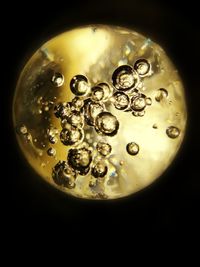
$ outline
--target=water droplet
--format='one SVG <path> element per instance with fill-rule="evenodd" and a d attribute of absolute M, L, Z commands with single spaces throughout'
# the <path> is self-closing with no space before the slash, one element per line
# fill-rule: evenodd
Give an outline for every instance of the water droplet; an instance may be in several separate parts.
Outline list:
<path fill-rule="evenodd" d="M 96 86 L 92 88 L 92 99 L 95 101 L 99 101 L 103 100 L 104 96 L 104 91 L 101 87 L 97 86 Z"/>
<path fill-rule="evenodd" d="M 65 161 L 59 161 L 54 167 L 52 171 L 52 177 L 54 181 L 57 185 L 66 187 L 70 189 L 74 188 L 75 186 L 76 173 L 75 172 Z"/>
<path fill-rule="evenodd" d="M 98 152 L 103 156 L 108 156 L 111 152 L 112 148 L 111 145 L 107 144 L 109 143 L 99 142 L 96 147 Z"/>
<path fill-rule="evenodd" d="M 112 136 L 113 136 L 118 133 L 117 132 L 119 128 L 119 123 L 116 117 L 110 113 L 108 112 L 103 112 L 97 115 L 95 122 L 96 122 L 95 129 L 99 132 L 105 135 Z"/>
<path fill-rule="evenodd" d="M 77 144 L 76 145 L 80 143 L 83 139 L 84 134 L 82 130 L 83 129 L 77 128 L 72 126 L 70 129 L 63 129 L 60 134 L 60 138 L 61 142 L 65 145 L 73 145 Z"/>
<path fill-rule="evenodd" d="M 54 148 L 50 148 L 47 150 L 47 154 L 50 156 L 55 156 L 56 154 L 56 150 Z"/>
<path fill-rule="evenodd" d="M 144 95 L 139 95 L 141 96 L 133 97 L 131 99 L 131 108 L 135 111 L 139 111 L 144 110 L 146 106 L 146 102 L 145 97 Z"/>
<path fill-rule="evenodd" d="M 155 99 L 158 103 L 159 102 L 168 97 L 168 91 L 166 90 L 167 89 L 162 88 L 158 89 L 156 94 Z"/>
<path fill-rule="evenodd" d="M 121 92 L 117 92 L 113 95 L 114 101 L 114 105 L 116 109 L 122 110 L 126 109 L 129 105 L 129 98 L 125 93 Z"/>
<path fill-rule="evenodd" d="M 85 76 L 81 75 L 77 75 L 73 77 L 70 83 L 70 86 L 72 93 L 78 96 L 81 96 L 87 94 L 90 88 L 89 83 L 88 85 L 88 80 Z"/>
<path fill-rule="evenodd" d="M 139 59 L 135 62 L 134 67 L 134 68 L 141 77 L 143 77 L 147 76 L 150 72 L 151 67 L 149 62 L 145 59 Z"/>
<path fill-rule="evenodd" d="M 64 81 L 64 76 L 60 73 L 54 73 L 54 74 L 51 81 L 52 81 L 52 82 L 55 87 L 59 87 L 63 85 Z"/>
<path fill-rule="evenodd" d="M 92 160 L 92 157 L 91 152 L 89 149 L 82 147 L 84 148 L 76 149 L 70 149 L 68 155 L 68 162 L 71 167 L 76 170 L 82 175 L 86 175 L 89 171 L 89 167 Z"/>
<path fill-rule="evenodd" d="M 175 126 L 171 126 L 167 128 L 166 133 L 168 136 L 169 137 L 173 139 L 177 138 L 180 134 L 180 130 L 176 127 Z"/>
<path fill-rule="evenodd" d="M 102 161 L 100 161 L 96 163 L 95 166 L 92 167 L 92 171 L 91 172 L 92 176 L 94 176 L 96 178 L 102 178 L 107 174 L 108 168 L 104 162 Z"/>
<path fill-rule="evenodd" d="M 126 148 L 127 152 L 131 155 L 137 155 L 139 151 L 139 145 L 134 142 L 131 142 L 127 144 Z"/>
<path fill-rule="evenodd" d="M 132 67 L 128 65 L 123 65 L 119 67 L 114 71 L 114 72 L 112 76 L 113 84 L 116 89 L 121 90 L 128 90 L 136 87 L 139 81 L 139 79 L 138 74 L 134 71 Z"/>

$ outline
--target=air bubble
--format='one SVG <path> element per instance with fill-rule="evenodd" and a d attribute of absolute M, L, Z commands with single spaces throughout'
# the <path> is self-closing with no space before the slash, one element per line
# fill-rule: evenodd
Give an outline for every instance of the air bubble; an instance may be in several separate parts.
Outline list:
<path fill-rule="evenodd" d="M 97 131 L 98 132 L 102 133 L 102 134 L 110 136 L 113 136 L 118 133 L 117 132 L 119 128 L 119 123 L 116 117 L 110 113 L 108 112 L 102 112 L 97 116 L 95 121 L 96 123 L 95 127 Z"/>
<path fill-rule="evenodd" d="M 83 117 L 80 112 L 76 111 L 73 111 L 68 118 L 69 119 L 67 119 L 70 124 L 77 127 L 83 127 Z"/>
<path fill-rule="evenodd" d="M 92 88 L 92 99 L 95 101 L 99 101 L 103 100 L 104 96 L 104 92 L 103 88 L 99 87 L 100 86 L 96 86 Z"/>
<path fill-rule="evenodd" d="M 135 111 L 139 111 L 144 110 L 146 106 L 146 103 L 145 96 L 143 95 L 140 96 L 131 98 L 131 108 Z"/>
<path fill-rule="evenodd" d="M 102 178 L 107 174 L 108 168 L 104 162 L 102 161 L 98 162 L 92 167 L 92 169 L 91 174 L 96 178 Z"/>
<path fill-rule="evenodd" d="M 180 130 L 176 127 L 175 126 L 171 126 L 167 128 L 166 133 L 168 136 L 169 137 L 173 139 L 177 138 L 180 134 Z"/>
<path fill-rule="evenodd" d="M 54 107 L 54 113 L 57 118 L 61 118 L 61 119 L 65 118 L 69 116 L 71 112 L 71 108 L 69 103 L 67 103 L 63 102 L 65 103 L 60 103 Z"/>
<path fill-rule="evenodd" d="M 127 152 L 131 155 L 137 155 L 139 151 L 139 145 L 134 142 L 131 142 L 127 144 L 126 148 Z"/>
<path fill-rule="evenodd" d="M 50 148 L 47 150 L 47 154 L 50 156 L 55 156 L 56 154 L 56 150 L 54 148 Z"/>
<path fill-rule="evenodd" d="M 71 128 L 67 129 L 63 129 L 60 134 L 60 138 L 61 142 L 65 145 L 73 145 L 77 144 L 76 145 L 80 143 L 83 139 L 84 134 L 83 133 L 82 129 L 78 128 L 72 126 Z"/>
<path fill-rule="evenodd" d="M 75 186 L 76 173 L 75 172 L 65 161 L 59 161 L 55 166 L 53 169 L 52 173 L 52 177 L 54 181 L 57 185 L 66 187 L 70 189 L 74 188 Z"/>
<path fill-rule="evenodd" d="M 88 100 L 85 100 L 84 106 L 83 108 L 85 119 L 88 125 L 89 125 L 93 126 L 95 122 L 95 120 L 98 114 L 102 113 L 103 112 L 105 107 L 104 106 L 103 104 L 93 102 L 91 99 L 86 99 Z"/>
<path fill-rule="evenodd" d="M 76 98 L 73 98 L 72 103 L 72 109 L 74 109 L 78 111 L 83 107 L 84 103 L 84 101 L 78 97 L 74 97 Z"/>
<path fill-rule="evenodd" d="M 71 167 L 77 171 L 82 175 L 86 175 L 89 171 L 89 167 L 92 160 L 92 157 L 91 152 L 89 149 L 85 148 L 81 148 L 79 149 L 70 149 L 68 155 L 68 162 Z"/>
<path fill-rule="evenodd" d="M 19 133 L 23 135 L 27 134 L 28 132 L 27 127 L 25 125 L 21 125 L 19 128 Z"/>
<path fill-rule="evenodd" d="M 99 83 L 97 86 L 103 90 L 103 92 L 104 96 L 102 100 L 105 101 L 107 101 L 110 96 L 112 91 L 110 86 L 106 83 Z"/>
<path fill-rule="evenodd" d="M 114 71 L 114 72 L 112 76 L 113 84 L 116 89 L 121 90 L 128 90 L 136 87 L 139 81 L 139 79 L 138 74 L 134 71 L 132 67 L 128 65 L 123 65 L 119 67 Z"/>
<path fill-rule="evenodd" d="M 149 62 L 145 59 L 139 59 L 135 62 L 134 67 L 134 68 L 141 77 L 145 77 L 145 76 L 149 75 L 151 67 Z"/>
<path fill-rule="evenodd" d="M 159 102 L 168 97 L 168 91 L 166 90 L 167 89 L 162 88 L 158 89 L 156 94 L 155 99 L 158 103 Z"/>
<path fill-rule="evenodd" d="M 90 88 L 89 83 L 88 85 L 88 80 L 85 76 L 81 75 L 77 75 L 73 77 L 70 83 L 70 86 L 72 93 L 78 96 L 81 96 L 87 94 Z"/>
<path fill-rule="evenodd" d="M 52 78 L 51 80 L 53 84 L 55 87 L 59 87 L 63 85 L 64 81 L 64 76 L 60 73 L 55 73 Z"/>
<path fill-rule="evenodd" d="M 109 143 L 99 142 L 96 147 L 98 152 L 103 156 L 107 156 L 111 153 L 112 149 L 111 145 L 107 144 Z"/>
<path fill-rule="evenodd" d="M 113 95 L 114 101 L 114 105 L 116 109 L 122 110 L 126 109 L 129 105 L 129 98 L 125 93 L 121 92 L 117 92 Z"/>
<path fill-rule="evenodd" d="M 152 128 L 153 126 L 153 129 L 157 129 L 158 128 L 157 124 L 153 124 Z"/>
<path fill-rule="evenodd" d="M 151 105 L 152 103 L 152 99 L 149 97 L 148 97 L 144 100 L 146 101 L 146 105 Z"/>

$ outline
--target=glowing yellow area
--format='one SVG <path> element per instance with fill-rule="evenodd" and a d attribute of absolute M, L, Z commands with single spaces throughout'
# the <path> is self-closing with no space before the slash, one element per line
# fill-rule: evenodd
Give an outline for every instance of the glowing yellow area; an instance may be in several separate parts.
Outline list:
<path fill-rule="evenodd" d="M 23 154 L 34 170 L 45 180 L 60 190 L 78 197 L 93 199 L 110 199 L 123 197 L 134 193 L 149 185 L 163 173 L 173 160 L 184 138 L 187 115 L 183 85 L 177 71 L 170 60 L 162 49 L 149 39 L 131 30 L 100 25 L 75 29 L 57 36 L 46 43 L 39 49 L 35 53 L 28 62 L 22 72 L 18 81 L 13 104 L 13 120 L 17 135 L 17 139 Z M 105 104 L 105 110 L 117 118 L 120 125 L 116 135 L 111 136 L 100 133 L 91 126 L 84 124 L 83 130 L 84 134 L 83 140 L 92 151 L 92 164 L 95 165 L 95 161 L 100 160 L 108 167 L 108 173 L 102 178 L 95 178 L 90 170 L 86 175 L 77 174 L 75 187 L 71 189 L 56 184 L 52 178 L 52 170 L 59 161 L 67 161 L 68 151 L 75 146 L 63 145 L 60 139 L 62 128 L 60 121 L 54 114 L 54 107 L 61 102 L 71 102 L 75 96 L 70 89 L 70 82 L 75 75 L 83 75 L 87 78 L 90 89 L 100 83 L 107 83 L 111 89 L 111 94 Z M 146 77 L 141 77 L 135 88 L 147 98 L 151 98 L 151 103 L 145 106 L 145 114 L 119 110 L 113 104 L 113 93 L 119 90 L 113 85 L 112 76 L 117 68 L 125 64 L 134 68 L 134 64 L 139 59 L 146 59 L 152 67 Z M 106 142 L 113 148 L 109 156 L 103 157 L 98 155 L 96 148 L 98 142 Z M 61 73 L 64 79 L 61 87 L 52 86 L 52 73 Z M 139 147 L 138 155 L 131 155 L 127 152 L 126 145 L 131 142 L 135 142 Z M 53 127 L 58 131 L 55 135 L 58 141 L 53 144 L 48 140 L 48 130 Z M 176 138 L 170 137 L 166 132 L 169 126 L 177 127 L 179 132 Z M 158 97 L 160 87 L 165 89 L 168 94 Z M 52 156 L 47 153 L 49 148 L 55 149 L 56 155 Z M 98 187 L 92 187 L 88 185 L 98 179 Z M 83 99 L 91 98 L 90 91 Z M 113 120 L 108 127 L 114 127 Z M 20 128 L 23 124 L 27 128 Z M 135 79 L 130 79 L 131 84 Z"/>

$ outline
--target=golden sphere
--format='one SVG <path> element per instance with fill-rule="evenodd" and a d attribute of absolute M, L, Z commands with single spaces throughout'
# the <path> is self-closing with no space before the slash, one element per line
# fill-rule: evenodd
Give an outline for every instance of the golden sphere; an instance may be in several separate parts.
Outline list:
<path fill-rule="evenodd" d="M 176 69 L 161 47 L 142 35 L 129 29 L 103 25 L 96 25 L 74 29 L 59 35 L 47 42 L 35 52 L 22 71 L 18 81 L 13 103 L 13 119 L 19 145 L 25 157 L 35 171 L 46 181 L 60 190 L 77 197 L 92 199 L 114 199 L 130 195 L 148 186 L 163 173 L 173 160 L 184 138 L 187 115 L 183 85 Z"/>

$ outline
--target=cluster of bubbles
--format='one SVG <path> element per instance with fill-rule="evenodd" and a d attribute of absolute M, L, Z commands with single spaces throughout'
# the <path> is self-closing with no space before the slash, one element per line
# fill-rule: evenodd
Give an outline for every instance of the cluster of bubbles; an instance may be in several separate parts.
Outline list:
<path fill-rule="evenodd" d="M 98 142 L 94 149 L 85 141 L 85 129 L 92 126 L 99 135 L 112 137 L 117 134 L 120 126 L 118 119 L 106 108 L 111 104 L 118 110 L 126 112 L 131 112 L 134 116 L 138 117 L 144 116 L 146 108 L 152 104 L 152 99 L 141 92 L 143 78 L 153 75 L 152 74 L 151 64 L 145 59 L 139 58 L 133 66 L 127 65 L 122 65 L 115 69 L 112 75 L 112 85 L 105 82 L 101 82 L 92 86 L 86 76 L 79 74 L 73 77 L 70 82 L 70 86 L 71 92 L 75 95 L 71 102 L 63 102 L 59 103 L 54 106 L 54 114 L 60 120 L 60 124 L 62 128 L 60 133 L 57 128 L 52 126 L 47 130 L 46 135 L 50 144 L 54 145 L 60 140 L 64 146 L 70 146 L 65 161 L 60 161 L 52 168 L 52 178 L 56 184 L 70 189 L 75 188 L 77 175 L 85 176 L 90 174 L 91 178 L 89 182 L 89 187 L 95 187 L 98 181 L 105 177 L 108 172 L 108 157 L 111 153 L 112 149 L 111 145 L 105 142 Z M 64 85 L 64 75 L 57 72 L 52 75 L 51 82 L 56 87 L 60 87 Z M 136 156 L 139 152 L 140 148 L 138 144 L 134 142 L 129 142 L 126 147 L 127 153 L 132 156 Z M 50 101 L 49 102 L 40 97 L 37 104 L 41 106 L 41 112 L 47 111 L 53 106 L 54 102 Z M 166 131 L 167 136 L 173 139 L 179 137 L 180 131 L 176 126 L 169 126 Z M 168 97 L 167 89 L 161 88 L 156 91 L 155 101 L 161 102 Z M 28 139 L 30 138 L 28 131 L 25 125 L 21 125 L 19 129 L 20 133 Z M 52 157 L 56 156 L 56 150 L 52 147 L 48 147 L 47 154 Z M 157 129 L 157 125 L 155 123 L 152 128 Z"/>
<path fill-rule="evenodd" d="M 132 112 L 133 116 L 144 116 L 146 106 L 151 105 L 153 100 L 140 92 L 139 88 L 141 87 L 142 82 L 142 78 L 152 75 L 151 67 L 150 63 L 145 59 L 138 59 L 135 63 L 133 67 L 129 65 L 123 65 L 117 68 L 112 75 L 112 79 L 114 87 L 116 91 L 113 95 L 113 103 L 116 109 L 121 110 L 128 112 Z"/>
<path fill-rule="evenodd" d="M 54 111 L 55 116 L 60 119 L 62 129 L 60 132 L 60 141 L 66 146 L 71 146 L 68 152 L 66 161 L 57 163 L 53 169 L 52 176 L 55 183 L 68 188 L 74 188 L 77 175 L 81 175 L 84 176 L 90 173 L 93 179 L 101 179 L 106 176 L 108 169 L 106 161 L 101 159 L 107 157 L 111 152 L 112 149 L 109 143 L 102 142 L 98 142 L 96 146 L 96 151 L 85 142 L 84 141 L 85 137 L 84 126 L 93 127 L 98 134 L 106 136 L 113 136 L 117 134 L 119 127 L 119 122 L 115 116 L 105 109 L 105 102 L 109 100 L 112 93 L 112 88 L 106 83 L 100 83 L 91 88 L 91 86 L 87 78 L 82 75 L 76 75 L 71 79 L 70 88 L 75 97 L 69 102 L 59 103 L 55 106 Z M 56 137 L 55 133 L 51 131 L 51 139 Z M 89 185 L 91 187 L 97 184 L 93 183 L 90 180 Z M 53 153 L 52 149 L 48 149 L 48 155 Z M 64 179 L 63 183 L 60 181 Z"/>
<path fill-rule="evenodd" d="M 112 148 L 109 143 L 98 142 L 96 146 L 96 151 L 94 154 L 94 149 L 84 142 L 85 135 L 84 128 L 86 126 L 93 127 L 99 135 L 112 136 L 116 135 L 120 126 L 117 117 L 115 116 L 106 109 L 106 102 L 109 101 L 116 109 L 127 112 L 131 112 L 135 116 L 144 116 L 146 107 L 152 104 L 151 98 L 140 92 L 141 85 L 144 78 L 152 75 L 151 64 L 145 59 L 138 59 L 133 66 L 127 65 L 122 65 L 115 69 L 112 76 L 112 86 L 104 82 L 99 83 L 92 87 L 87 77 L 83 75 L 79 74 L 73 77 L 70 82 L 70 89 L 75 96 L 71 102 L 66 102 L 57 104 L 54 109 L 55 116 L 60 119 L 62 129 L 60 133 L 60 141 L 66 146 L 70 146 L 66 161 L 61 162 L 59 161 L 53 169 L 52 175 L 54 182 L 68 188 L 74 188 L 77 182 L 75 182 L 77 175 L 86 175 L 90 173 L 91 177 L 89 184 L 90 188 L 96 186 L 98 179 L 105 177 L 108 172 L 108 167 L 106 161 L 102 159 L 110 155 Z M 136 156 L 140 149 L 138 144 L 134 142 L 129 142 L 126 147 L 127 153 L 132 156 Z M 161 87 L 156 94 L 155 100 L 159 102 L 168 96 L 168 91 Z M 177 127 L 171 126 L 166 130 L 166 134 L 171 138 L 176 138 L 180 132 Z M 56 73 L 51 81 L 58 87 L 62 85 L 64 81 L 64 75 Z M 51 147 L 48 151 L 48 155 L 55 155 L 55 151 Z M 56 137 L 55 132 L 49 141 Z M 152 127 L 156 129 L 158 126 Z M 95 156 L 97 153 L 99 157 Z"/>

